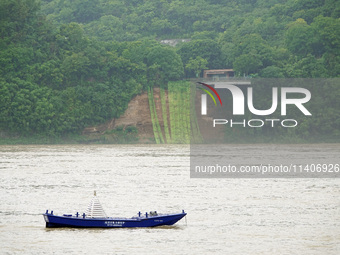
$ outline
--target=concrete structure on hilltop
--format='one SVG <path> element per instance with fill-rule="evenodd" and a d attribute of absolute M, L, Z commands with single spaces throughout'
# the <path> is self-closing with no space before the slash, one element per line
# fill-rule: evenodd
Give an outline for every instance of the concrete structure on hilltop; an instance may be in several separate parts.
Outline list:
<path fill-rule="evenodd" d="M 192 39 L 167 39 L 165 40 L 161 40 L 160 43 L 163 44 L 169 45 L 174 47 L 175 46 L 179 43 L 183 43 L 188 42 Z"/>
<path fill-rule="evenodd" d="M 213 69 L 211 70 L 204 70 L 203 73 L 203 77 L 204 79 L 208 79 L 219 80 L 221 77 L 222 79 L 234 77 L 234 70 L 232 69 Z"/>

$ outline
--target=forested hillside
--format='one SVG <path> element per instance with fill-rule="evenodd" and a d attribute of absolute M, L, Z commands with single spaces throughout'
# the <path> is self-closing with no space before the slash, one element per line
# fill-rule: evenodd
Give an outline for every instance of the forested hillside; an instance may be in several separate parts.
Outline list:
<path fill-rule="evenodd" d="M 0 133 L 5 135 L 28 136 L 39 134 L 46 136 L 60 136 L 81 131 L 85 127 L 118 117 L 123 113 L 132 97 L 150 87 L 165 85 L 170 81 L 193 77 L 205 68 L 233 68 L 239 76 L 247 75 L 257 77 L 340 77 L 340 2 L 336 0 L 190 0 L 183 1 L 175 0 L 40 0 L 1 0 L 0 8 Z M 192 40 L 173 47 L 160 45 L 160 39 L 183 38 Z"/>
<path fill-rule="evenodd" d="M 208 61 L 207 68 L 234 68 L 239 75 L 255 74 L 264 77 L 333 77 L 339 75 L 340 29 L 340 2 L 336 0 L 188 0 L 184 1 L 158 0 L 78 0 L 74 1 L 60 0 L 43 0 L 42 8 L 48 20 L 58 23 L 79 22 L 87 35 L 102 41 L 134 41 L 143 38 L 161 39 L 178 38 L 189 38 L 194 40 L 180 48 L 178 52 L 181 56 L 185 67 L 191 67 L 189 62 L 199 62 L 198 56 Z M 191 76 L 194 71 L 187 68 L 186 73 Z"/>
<path fill-rule="evenodd" d="M 183 72 L 182 61 L 173 48 L 163 46 L 154 41 L 118 42 L 99 42 L 84 35 L 82 26 L 76 22 L 58 25 L 52 25 L 39 10 L 39 4 L 35 1 L 26 1 L 6 0 L 0 2 L 1 17 L 0 66 L 0 130 L 7 133 L 23 135 L 41 134 L 55 136 L 78 132 L 88 125 L 103 122 L 108 119 L 120 116 L 133 96 L 139 93 L 147 86 L 173 79 L 182 78 Z"/>

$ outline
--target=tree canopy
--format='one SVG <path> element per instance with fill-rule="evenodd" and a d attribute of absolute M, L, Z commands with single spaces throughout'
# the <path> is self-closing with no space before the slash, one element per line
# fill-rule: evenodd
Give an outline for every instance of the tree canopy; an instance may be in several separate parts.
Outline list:
<path fill-rule="evenodd" d="M 72 1 L 66 0 L 42 0 L 42 10 L 47 16 L 47 20 L 60 24 L 75 22 L 81 24 L 86 35 L 100 41 L 134 41 L 142 39 L 157 39 L 188 38 L 192 41 L 179 46 L 177 52 L 181 56 L 187 77 L 195 75 L 193 70 L 189 68 L 188 60 L 200 57 L 208 61 L 207 68 L 234 68 L 237 74 L 241 76 L 246 75 L 259 76 L 272 74 L 276 77 L 339 77 L 339 69 L 337 64 L 339 60 L 340 14 L 340 2 L 335 0 L 238 0 L 234 1 L 226 0 L 189 0 L 185 1 L 173 0 L 145 0 L 141 1 L 121 0 Z M 305 63 L 313 68 L 301 68 Z"/>
<path fill-rule="evenodd" d="M 165 85 L 170 81 L 196 76 L 202 69 L 233 68 L 238 76 L 247 75 L 265 77 L 340 77 L 340 2 L 335 0 L 191 0 L 184 1 L 176 0 L 42 0 L 1 0 L 0 8 L 0 130 L 26 136 L 37 133 L 52 136 L 78 132 L 86 126 L 103 122 L 111 118 L 119 117 L 123 113 L 132 97 L 151 86 Z M 174 47 L 160 44 L 160 39 L 183 39 L 191 39 L 186 43 L 181 43 Z"/>

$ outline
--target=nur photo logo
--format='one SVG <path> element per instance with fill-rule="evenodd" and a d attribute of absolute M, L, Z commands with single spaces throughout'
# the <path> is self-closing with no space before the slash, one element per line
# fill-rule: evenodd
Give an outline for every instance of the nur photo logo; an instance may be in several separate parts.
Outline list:
<path fill-rule="evenodd" d="M 214 97 L 211 93 L 211 92 L 206 89 L 199 87 L 198 88 L 207 93 L 207 94 L 203 94 L 201 96 L 201 114 L 203 115 L 207 115 L 207 95 L 208 94 L 212 99 L 214 102 L 215 106 L 217 105 L 216 101 Z M 206 87 L 212 91 L 217 97 L 219 101 L 221 106 L 222 106 L 222 102 L 220 96 L 217 92 L 212 86 L 201 82 L 196 82 Z"/>
<path fill-rule="evenodd" d="M 308 89 L 300 87 L 270 87 L 266 89 L 266 94 L 270 94 L 272 96 L 264 100 L 271 106 L 260 110 L 256 106 L 256 100 L 264 99 L 263 98 L 254 96 L 256 87 L 251 84 L 251 82 L 237 84 L 237 82 L 232 82 L 217 82 L 213 84 L 208 84 L 201 82 L 196 82 L 206 88 L 197 87 L 204 92 L 201 96 L 201 115 L 207 115 L 207 95 L 209 95 L 217 107 L 217 103 L 215 97 L 219 100 L 221 106 L 223 106 L 221 96 L 228 95 L 232 97 L 232 116 L 249 116 L 246 111 L 253 115 L 259 116 L 262 118 L 250 119 L 245 119 L 239 120 L 223 118 L 214 118 L 212 123 L 214 128 L 217 125 L 224 125 L 228 124 L 231 127 L 239 126 L 244 127 L 261 127 L 267 124 L 271 127 L 279 126 L 286 127 L 296 127 L 299 122 L 295 119 L 291 119 L 271 118 L 270 116 L 274 114 L 277 116 L 288 116 L 288 106 L 295 111 L 297 110 L 303 114 L 303 116 L 312 116 L 312 114 L 305 105 L 307 103 L 311 100 L 311 93 Z M 279 107 L 280 108 L 279 115 L 277 112 Z M 225 109 L 229 111 L 230 113 L 230 109 Z M 280 123 L 282 125 L 276 125 Z"/>

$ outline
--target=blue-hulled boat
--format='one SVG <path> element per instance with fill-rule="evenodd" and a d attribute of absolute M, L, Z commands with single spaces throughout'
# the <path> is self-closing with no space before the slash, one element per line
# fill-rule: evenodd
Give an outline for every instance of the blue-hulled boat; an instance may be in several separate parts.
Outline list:
<path fill-rule="evenodd" d="M 43 215 L 46 223 L 46 227 L 64 227 L 87 228 L 123 228 L 146 227 L 153 227 L 165 225 L 172 225 L 181 219 L 186 216 L 186 212 L 182 211 L 181 213 L 167 214 L 160 214 L 155 211 L 143 214 L 139 211 L 138 215 L 130 218 L 125 218 L 107 217 L 95 193 L 95 195 L 85 213 L 81 214 L 77 212 L 75 215 L 67 214 L 61 215 L 63 216 L 54 215 L 52 210 L 50 213 L 48 210 Z"/>

